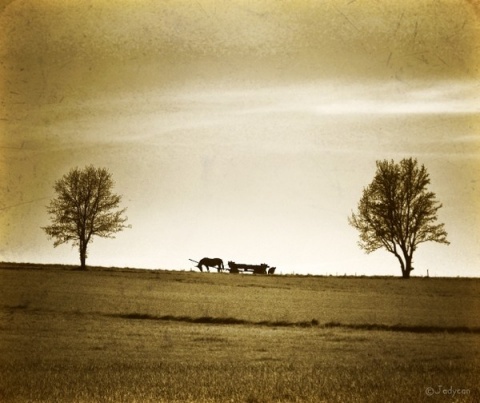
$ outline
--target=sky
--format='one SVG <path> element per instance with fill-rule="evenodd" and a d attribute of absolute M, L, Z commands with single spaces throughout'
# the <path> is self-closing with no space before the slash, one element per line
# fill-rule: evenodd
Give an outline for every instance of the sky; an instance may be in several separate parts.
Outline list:
<path fill-rule="evenodd" d="M 476 0 L 325 0 L 321 1 L 237 0 L 106 1 L 17 0 L 0 2 L 0 261 L 79 264 L 78 250 L 67 244 L 54 248 L 41 227 L 50 224 L 46 206 L 54 196 L 53 184 L 71 169 L 92 164 L 110 170 L 132 228 L 117 234 L 115 239 L 94 239 L 88 250 L 88 265 L 188 270 L 194 266 L 188 259 L 198 260 L 206 256 L 253 264 L 267 263 L 283 274 L 352 275 L 402 275 L 397 259 L 384 250 L 366 254 L 358 247 L 358 232 L 348 224 L 348 217 L 355 211 L 363 189 L 373 180 L 377 160 L 414 157 L 427 168 L 431 181 L 430 188 L 442 203 L 438 220 L 444 223 L 451 244 L 423 243 L 413 257 L 416 276 L 479 276 L 480 272 L 480 2 Z"/>

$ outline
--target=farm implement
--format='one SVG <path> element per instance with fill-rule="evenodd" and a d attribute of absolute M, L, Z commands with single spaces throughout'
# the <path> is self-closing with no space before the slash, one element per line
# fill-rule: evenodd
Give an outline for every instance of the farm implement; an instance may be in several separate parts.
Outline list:
<path fill-rule="evenodd" d="M 231 274 L 237 274 L 241 272 L 250 272 L 254 274 L 274 274 L 276 267 L 269 267 L 267 264 L 263 263 L 259 265 L 243 264 L 239 264 L 232 261 L 228 262 L 229 269 Z"/>
<path fill-rule="evenodd" d="M 246 264 L 241 264 L 230 261 L 228 263 L 228 268 L 224 268 L 222 259 L 216 258 L 204 258 L 198 261 L 191 259 L 188 260 L 198 264 L 196 266 L 199 270 L 203 272 L 204 267 L 208 272 L 210 268 L 216 268 L 219 273 L 224 270 L 228 271 L 232 274 L 246 273 L 261 274 L 266 274 L 273 275 L 275 271 L 276 267 L 271 267 L 264 263 L 258 265 Z"/>

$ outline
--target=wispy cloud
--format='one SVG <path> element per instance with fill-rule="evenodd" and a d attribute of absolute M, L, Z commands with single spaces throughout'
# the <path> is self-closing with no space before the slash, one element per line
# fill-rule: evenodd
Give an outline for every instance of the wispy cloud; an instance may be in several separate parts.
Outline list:
<path fill-rule="evenodd" d="M 480 85 L 474 82 L 462 81 L 436 81 L 432 83 L 420 82 L 405 83 L 398 81 L 381 82 L 371 81 L 364 83 L 332 80 L 293 84 L 282 86 L 260 87 L 239 89 L 235 88 L 209 88 L 177 94 L 170 101 L 181 109 L 185 108 L 191 113 L 199 112 L 214 117 L 230 115 L 264 115 L 292 113 L 309 113 L 325 115 L 395 115 L 448 114 L 480 114 Z"/>
<path fill-rule="evenodd" d="M 381 83 L 377 82 L 371 82 L 366 84 L 338 82 L 318 82 L 304 86 L 265 90 L 257 98 L 257 102 L 238 109 L 244 113 L 258 113 L 298 111 L 311 112 L 324 115 L 397 115 L 446 114 L 475 114 L 480 113 L 480 85 L 469 82 L 437 82 L 433 85 L 418 83 L 411 85 L 394 82 Z"/>
<path fill-rule="evenodd" d="M 401 93 L 397 93 L 379 88 L 371 92 L 366 88 L 364 93 L 358 93 L 351 97 L 348 95 L 339 99 L 333 99 L 328 102 L 320 102 L 315 111 L 321 114 L 343 115 L 347 114 L 358 115 L 395 115 L 448 114 L 475 114 L 480 113 L 480 100 L 478 96 L 470 93 L 469 88 L 456 88 L 453 90 L 447 87 L 439 87 L 441 88 L 407 89 Z M 463 97 L 458 95 L 463 92 Z"/>

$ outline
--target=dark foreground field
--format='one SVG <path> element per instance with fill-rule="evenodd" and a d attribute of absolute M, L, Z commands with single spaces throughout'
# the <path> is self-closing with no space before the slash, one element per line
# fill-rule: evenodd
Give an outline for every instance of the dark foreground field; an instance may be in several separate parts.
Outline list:
<path fill-rule="evenodd" d="M 42 401 L 47 402 L 145 402 L 322 402 L 480 402 L 480 283 L 479 279 L 446 279 L 346 278 L 299 276 L 260 276 L 157 271 L 110 270 L 98 269 L 82 272 L 66 267 L 42 267 L 1 264 L 0 272 L 0 402 Z"/>

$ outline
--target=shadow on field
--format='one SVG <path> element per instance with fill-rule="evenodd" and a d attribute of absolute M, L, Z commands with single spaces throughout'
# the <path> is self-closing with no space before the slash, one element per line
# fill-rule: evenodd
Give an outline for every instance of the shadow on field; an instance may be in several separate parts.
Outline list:
<path fill-rule="evenodd" d="M 173 321 L 180 322 L 204 324 L 233 325 L 250 325 L 276 327 L 309 327 L 332 328 L 338 328 L 358 330 L 373 331 L 410 332 L 411 333 L 463 333 L 480 334 L 480 327 L 471 327 L 459 326 L 455 327 L 433 326 L 413 326 L 405 325 L 364 324 L 352 324 L 336 322 L 328 322 L 324 324 L 320 324 L 315 318 L 310 321 L 291 322 L 287 321 L 251 321 L 229 317 L 214 317 L 206 316 L 194 318 L 187 316 L 176 316 L 170 315 L 158 316 L 149 314 L 135 313 L 127 314 L 104 314 L 105 316 L 125 319 L 142 320 Z"/>

